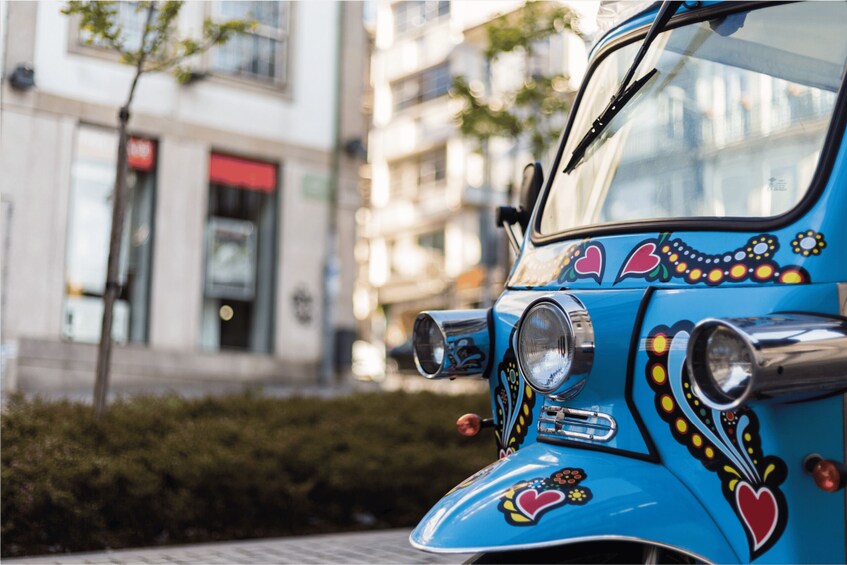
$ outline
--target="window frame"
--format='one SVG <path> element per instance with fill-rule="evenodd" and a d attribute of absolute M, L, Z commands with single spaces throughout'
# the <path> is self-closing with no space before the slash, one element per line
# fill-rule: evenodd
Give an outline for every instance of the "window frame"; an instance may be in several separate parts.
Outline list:
<path fill-rule="evenodd" d="M 252 89 L 262 92 L 274 92 L 287 99 L 291 99 L 294 70 L 292 47 L 296 38 L 296 26 L 292 27 L 290 22 L 295 21 L 298 7 L 296 2 L 287 2 L 283 0 L 279 4 L 284 5 L 287 12 L 284 53 L 276 55 L 285 69 L 284 80 L 273 80 L 242 74 L 232 74 L 215 70 L 212 64 L 212 49 L 208 50 L 197 56 L 196 70 L 208 73 L 206 80 L 213 83 L 235 85 Z M 68 53 L 121 63 L 120 55 L 108 47 L 87 44 L 83 42 L 80 26 L 81 19 L 77 14 L 68 18 L 69 31 L 66 49 Z M 213 2 L 204 2 L 202 13 L 204 18 L 214 18 L 213 9 L 220 0 Z"/>
<path fill-rule="evenodd" d="M 291 23 L 295 17 L 297 8 L 295 2 L 278 1 L 280 9 L 280 17 L 281 27 L 277 29 L 275 38 L 273 28 L 259 24 L 252 31 L 244 32 L 244 35 L 266 38 L 277 42 L 276 63 L 275 73 L 282 67 L 281 76 L 272 78 L 246 73 L 235 73 L 215 68 L 214 64 L 215 48 L 210 49 L 203 53 L 202 67 L 209 75 L 212 80 L 249 86 L 288 94 L 291 90 L 292 76 L 292 58 L 291 54 L 294 35 Z M 222 0 L 216 0 L 206 3 L 204 7 L 205 17 L 211 18 L 214 22 L 224 18 L 219 13 Z"/>
<path fill-rule="evenodd" d="M 739 217 L 721 217 L 673 218 L 621 221 L 577 227 L 549 234 L 541 233 L 542 213 L 552 188 L 552 181 L 557 171 L 564 166 L 563 153 L 587 86 L 602 61 L 612 53 L 625 46 L 643 40 L 653 20 L 622 33 L 603 44 L 606 35 L 597 43 L 601 46 L 591 61 L 569 114 L 567 124 L 559 140 L 557 152 L 535 210 L 530 229 L 530 241 L 536 246 L 571 239 L 609 235 L 649 232 L 728 231 L 732 232 L 769 231 L 787 226 L 807 212 L 817 201 L 826 185 L 839 149 L 847 119 L 847 74 L 843 77 L 812 180 L 803 197 L 796 205 L 786 212 L 775 216 L 761 218 Z M 716 5 L 684 12 L 673 17 L 663 31 L 735 13 L 769 8 L 786 3 L 777 1 L 761 2 L 747 1 L 725 5 Z M 612 28 L 606 36 L 614 33 Z"/>
<path fill-rule="evenodd" d="M 67 52 L 74 54 L 87 56 L 115 62 L 121 64 L 121 56 L 110 47 L 96 44 L 96 43 L 89 44 L 84 41 L 81 26 L 81 18 L 77 13 L 68 18 L 69 31 L 67 45 Z"/>
<path fill-rule="evenodd" d="M 133 270 L 133 246 L 137 249 L 142 245 L 133 245 L 130 241 L 134 236 L 135 218 L 139 210 L 135 208 L 138 184 L 133 188 L 125 212 L 125 226 L 119 249 L 119 294 L 114 305 L 122 302 L 126 304 L 126 333 L 125 340 L 118 341 L 114 335 L 118 328 L 117 322 L 112 328 L 113 340 L 124 345 L 146 346 L 150 344 L 151 316 L 153 308 L 152 291 L 155 266 L 155 250 L 157 238 L 157 211 L 159 204 L 160 158 L 161 138 L 129 131 L 128 140 L 136 139 L 151 142 L 153 149 L 153 160 L 148 170 L 128 165 L 127 174 L 144 174 L 149 184 L 145 187 L 149 201 L 149 216 L 145 216 L 147 232 L 144 237 L 143 245 L 147 246 L 146 255 L 140 258 L 144 268 Z M 80 160 L 80 136 L 88 134 L 112 136 L 116 145 L 120 133 L 113 127 L 89 121 L 79 121 L 75 127 L 68 198 L 63 269 L 62 319 L 61 340 L 65 342 L 91 344 L 100 340 L 89 341 L 82 336 L 75 336 L 67 333 L 68 299 L 85 298 L 99 300 L 102 306 L 105 295 L 105 276 L 108 260 L 108 252 L 103 258 L 103 290 L 99 289 L 99 280 L 94 289 L 84 286 L 84 282 L 75 287 L 70 286 L 75 256 L 71 248 L 76 241 L 75 213 L 78 204 L 77 199 L 81 197 L 76 168 L 81 163 L 85 163 L 86 159 Z M 105 224 L 104 242 L 108 244 L 110 228 Z M 132 335 L 137 321 L 140 316 L 140 332 L 136 335 Z M 131 278 L 142 272 L 147 275 L 135 282 Z M 115 191 L 110 179 L 110 195 Z M 113 178 L 116 165 L 109 169 Z M 110 223 L 112 211 L 110 204 L 108 215 Z M 143 296 L 135 296 L 136 291 Z"/>
<path fill-rule="evenodd" d="M 443 0 L 402 0 L 398 2 L 395 2 L 391 8 L 392 22 L 392 30 L 395 38 L 407 37 L 427 28 L 434 24 L 449 20 L 453 8 L 451 0 L 446 0 L 447 8 L 447 12 L 443 14 L 440 13 L 439 5 Z M 397 23 L 397 13 L 400 6 L 404 6 L 407 11 L 409 6 L 418 2 L 422 3 L 426 6 L 427 2 L 436 6 L 434 17 L 428 17 L 425 15 L 422 23 L 399 29 Z"/>
<path fill-rule="evenodd" d="M 452 79 L 451 70 L 451 65 L 449 59 L 436 64 L 403 77 L 395 80 L 390 83 L 392 99 L 392 111 L 396 114 L 441 98 L 448 95 Z M 428 98 L 423 98 L 423 79 L 429 73 L 437 73 L 441 68 L 446 69 L 446 73 L 449 80 L 445 91 Z M 414 80 L 417 86 L 417 92 L 414 97 L 403 101 L 402 106 L 398 99 L 397 94 L 398 89 L 401 85 L 413 82 Z M 433 92 L 438 92 L 437 88 Z"/>
<path fill-rule="evenodd" d="M 447 144 L 439 144 L 400 158 L 389 161 L 388 165 L 389 179 L 389 201 L 408 200 L 417 201 L 431 191 L 445 187 L 447 182 Z M 432 179 L 423 179 L 421 173 L 427 158 L 432 158 L 430 162 L 437 162 L 440 158 L 443 164 L 441 178 L 437 177 L 438 167 L 433 167 Z M 407 170 L 413 170 L 415 179 L 413 190 L 401 183 Z"/>

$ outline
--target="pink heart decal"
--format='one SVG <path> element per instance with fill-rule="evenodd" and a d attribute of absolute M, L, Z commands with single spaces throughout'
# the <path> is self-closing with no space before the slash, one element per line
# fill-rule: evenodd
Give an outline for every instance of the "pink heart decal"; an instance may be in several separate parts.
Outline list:
<path fill-rule="evenodd" d="M 632 253 L 620 273 L 619 279 L 628 274 L 639 274 L 648 273 L 657 266 L 660 262 L 659 256 L 655 255 L 656 245 L 652 242 L 648 242 L 643 244 Z"/>
<path fill-rule="evenodd" d="M 759 549 L 771 536 L 775 530 L 778 522 L 778 509 L 777 502 L 772 492 L 766 487 L 761 487 L 757 492 L 752 486 L 745 482 L 739 482 L 736 488 L 735 494 L 736 504 L 747 528 L 752 535 L 754 542 L 754 551 Z"/>
<path fill-rule="evenodd" d="M 515 501 L 518 509 L 531 520 L 535 521 L 536 516 L 542 512 L 558 505 L 565 500 L 565 494 L 560 491 L 554 490 L 544 491 L 540 493 L 534 489 L 529 489 L 518 494 Z"/>
<path fill-rule="evenodd" d="M 599 248 L 595 245 L 591 245 L 585 249 L 584 256 L 575 262 L 574 267 L 577 273 L 584 275 L 595 275 L 600 276 L 602 271 L 603 256 Z"/>

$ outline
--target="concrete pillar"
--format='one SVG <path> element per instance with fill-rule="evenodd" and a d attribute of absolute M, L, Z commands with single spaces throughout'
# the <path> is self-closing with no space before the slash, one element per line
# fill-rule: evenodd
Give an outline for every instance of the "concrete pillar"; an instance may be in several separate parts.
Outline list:
<path fill-rule="evenodd" d="M 155 348 L 166 348 L 187 351 L 198 351 L 204 278 L 203 269 L 205 242 L 204 235 L 208 196 L 208 171 L 209 149 L 205 144 L 174 137 L 164 137 L 159 141 L 154 243 L 150 315 L 150 345 Z"/>

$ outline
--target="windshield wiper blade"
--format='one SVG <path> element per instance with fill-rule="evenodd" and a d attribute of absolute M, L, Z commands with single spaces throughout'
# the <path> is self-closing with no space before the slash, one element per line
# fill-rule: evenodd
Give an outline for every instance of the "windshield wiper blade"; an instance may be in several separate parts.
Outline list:
<path fill-rule="evenodd" d="M 584 136 L 575 149 L 564 171 L 568 173 L 579 163 L 588 147 L 596 140 L 611 120 L 619 113 L 621 109 L 656 72 L 655 68 L 630 86 L 629 85 L 637 69 L 655 38 L 662 32 L 683 1 L 663 1 L 658 13 L 618 89 L 608 105 L 594 121 L 591 128 Z"/>
<path fill-rule="evenodd" d="M 565 173 L 569 173 L 581 160 L 589 146 L 598 138 L 605 129 L 607 125 L 647 82 L 657 73 L 657 69 L 654 68 L 643 77 L 634 82 L 631 86 L 618 96 L 614 97 L 610 103 L 593 123 L 591 128 L 585 135 L 574 150 L 571 158 L 564 170 Z"/>

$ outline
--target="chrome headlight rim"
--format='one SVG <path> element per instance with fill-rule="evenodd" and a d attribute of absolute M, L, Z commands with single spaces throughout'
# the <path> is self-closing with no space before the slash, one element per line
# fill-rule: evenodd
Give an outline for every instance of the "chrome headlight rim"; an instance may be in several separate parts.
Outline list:
<path fill-rule="evenodd" d="M 586 308 L 575 296 L 568 294 L 556 294 L 539 298 L 530 303 L 524 311 L 516 325 L 512 340 L 512 345 L 517 361 L 518 369 L 528 385 L 535 391 L 554 400 L 565 400 L 577 395 L 582 389 L 593 365 L 594 341 L 593 327 Z M 550 387 L 539 387 L 530 377 L 530 373 L 521 353 L 520 342 L 523 327 L 530 314 L 538 307 L 549 307 L 557 313 L 568 335 L 568 362 L 569 370 L 561 382 Z M 575 327 L 573 318 L 580 319 L 580 329 Z"/>
<path fill-rule="evenodd" d="M 757 379 L 757 368 L 760 364 L 757 352 L 758 347 L 745 331 L 726 320 L 715 318 L 707 318 L 697 323 L 690 334 L 686 358 L 686 366 L 688 370 L 694 395 L 709 408 L 723 412 L 735 410 L 747 403 L 752 397 Z M 707 350 L 708 339 L 719 329 L 729 330 L 748 351 L 751 361 L 751 369 L 750 376 L 741 394 L 734 397 L 729 395 L 722 390 L 711 375 L 708 366 Z"/>

